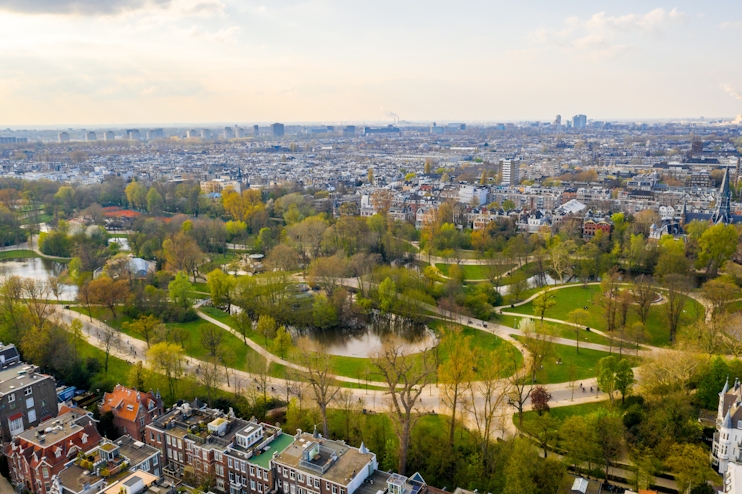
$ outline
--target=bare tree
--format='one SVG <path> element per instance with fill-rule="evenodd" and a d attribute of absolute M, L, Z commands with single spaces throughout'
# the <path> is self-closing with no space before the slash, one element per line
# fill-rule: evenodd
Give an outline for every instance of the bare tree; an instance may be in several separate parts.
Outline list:
<path fill-rule="evenodd" d="M 332 358 L 327 352 L 325 347 L 312 345 L 307 338 L 300 338 L 297 344 L 300 351 L 301 364 L 306 368 L 303 373 L 303 377 L 308 383 L 312 391 L 314 399 L 319 408 L 323 424 L 323 437 L 329 437 L 329 430 L 327 418 L 327 407 L 335 398 L 340 389 L 335 383 L 333 373 Z"/>
<path fill-rule="evenodd" d="M 267 403 L 267 389 L 269 382 L 269 361 L 257 352 L 249 351 L 247 354 L 247 361 L 246 363 L 247 371 L 251 374 L 263 396 L 264 403 Z"/>
<path fill-rule="evenodd" d="M 212 399 L 215 392 L 219 387 L 222 377 L 222 371 L 217 360 L 213 358 L 203 364 L 197 375 L 198 382 L 205 388 L 209 405 L 210 408 L 212 405 Z"/>
<path fill-rule="evenodd" d="M 107 374 L 110 353 L 119 349 L 121 343 L 120 332 L 116 329 L 107 325 L 105 325 L 99 332 L 101 342 L 103 343 L 103 347 L 105 354 L 104 369 Z"/>
<path fill-rule="evenodd" d="M 524 356 L 522 365 L 518 358 L 519 352 L 513 348 L 508 351 L 508 364 L 513 367 L 513 372 L 508 378 L 508 401 L 511 406 L 515 407 L 518 412 L 519 425 L 523 424 L 523 408 L 529 399 L 532 388 L 532 378 L 530 370 L 531 365 L 529 356 Z"/>
<path fill-rule="evenodd" d="M 468 390 L 469 395 L 465 405 L 466 409 L 473 418 L 478 434 L 479 444 L 483 458 L 488 461 L 490 454 L 490 448 L 493 443 L 493 437 L 497 431 L 497 424 L 498 414 L 502 414 L 502 406 L 510 391 L 510 381 L 501 378 L 502 372 L 502 363 L 497 353 L 481 357 L 477 365 L 479 381 L 472 382 Z"/>
<path fill-rule="evenodd" d="M 742 354 L 742 315 L 736 313 L 730 317 L 727 325 L 724 331 L 723 341 L 727 349 L 737 358 Z"/>
<path fill-rule="evenodd" d="M 351 432 L 358 419 L 361 415 L 361 411 L 366 403 L 360 398 L 356 399 L 354 393 L 348 389 L 342 389 L 335 398 L 335 403 L 342 412 L 345 431 L 344 437 L 347 441 L 352 442 Z"/>
<path fill-rule="evenodd" d="M 371 359 L 379 371 L 387 385 L 387 392 L 390 402 L 391 414 L 400 443 L 398 473 L 405 475 L 409 446 L 410 434 L 417 417 L 412 414 L 417 403 L 434 370 L 430 356 L 427 350 L 413 356 L 404 353 L 405 343 L 397 338 L 391 338 L 384 343 L 382 347 Z"/>
<path fill-rule="evenodd" d="M 664 306 L 670 333 L 670 342 L 674 343 L 677 330 L 681 316 L 687 300 L 687 297 L 691 290 L 692 286 L 688 278 L 682 274 L 669 274 L 664 277 L 664 283 L 667 290 L 667 302 Z"/>
<path fill-rule="evenodd" d="M 212 324 L 201 324 L 199 327 L 201 345 L 208 351 L 210 358 L 216 358 L 219 352 L 219 348 L 222 342 L 222 338 L 224 333 L 222 329 Z"/>
<path fill-rule="evenodd" d="M 443 388 L 441 398 L 444 405 L 451 413 L 451 422 L 449 430 L 449 442 L 453 447 L 456 421 L 456 412 L 461 399 L 475 376 L 476 354 L 470 347 L 471 337 L 464 337 L 461 333 L 461 327 L 452 325 L 446 329 L 440 344 L 449 356 L 448 360 L 439 366 L 439 373 Z"/>
<path fill-rule="evenodd" d="M 636 279 L 633 291 L 635 306 L 635 310 L 642 323 L 645 324 L 648 317 L 651 305 L 657 293 L 656 287 L 654 285 L 651 278 L 641 275 Z"/>

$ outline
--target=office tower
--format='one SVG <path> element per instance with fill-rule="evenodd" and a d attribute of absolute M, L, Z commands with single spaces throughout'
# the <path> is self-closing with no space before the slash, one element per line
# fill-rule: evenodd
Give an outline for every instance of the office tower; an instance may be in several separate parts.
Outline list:
<path fill-rule="evenodd" d="M 85 133 L 85 140 L 88 141 L 96 141 L 97 139 L 96 133 L 92 131 L 89 131 Z"/>
<path fill-rule="evenodd" d="M 280 123 L 275 123 L 271 125 L 271 128 L 273 137 L 283 137 L 284 135 L 284 125 Z"/>
<path fill-rule="evenodd" d="M 555 122 L 554 120 L 554 125 L 558 127 L 562 125 L 561 116 L 562 115 L 556 115 Z"/>
<path fill-rule="evenodd" d="M 260 133 L 259 126 L 260 125 L 254 125 L 253 128 L 253 133 L 255 137 L 258 137 Z"/>
<path fill-rule="evenodd" d="M 225 141 L 226 140 L 233 139 L 235 138 L 235 134 L 234 130 L 230 127 L 225 127 L 223 133 Z"/>
<path fill-rule="evenodd" d="M 113 141 L 115 138 L 114 132 L 112 131 L 105 131 L 104 134 L 104 140 L 107 141 Z"/>
<path fill-rule="evenodd" d="M 520 164 L 518 159 L 513 159 L 511 160 L 503 160 L 501 164 L 502 176 L 502 185 L 508 185 L 513 186 L 519 184 L 519 166 Z"/>
<path fill-rule="evenodd" d="M 584 115 L 580 114 L 573 117 L 573 128 L 578 129 L 585 128 L 586 126 L 587 121 L 587 117 Z"/>
<path fill-rule="evenodd" d="M 211 137 L 211 131 L 208 129 L 201 129 L 200 132 L 200 137 L 203 139 L 210 139 Z"/>
<path fill-rule="evenodd" d="M 137 129 L 127 129 L 126 131 L 126 135 L 129 140 L 140 140 L 140 131 Z"/>
<path fill-rule="evenodd" d="M 193 129 L 191 129 L 187 131 L 187 138 L 197 138 L 201 135 L 200 134 L 197 130 Z"/>
<path fill-rule="evenodd" d="M 58 134 L 58 142 L 62 143 L 65 142 L 69 142 L 70 138 L 69 134 L 67 131 L 63 131 L 59 133 Z"/>
<path fill-rule="evenodd" d="M 157 129 L 153 129 L 147 130 L 146 135 L 148 140 L 158 139 L 159 138 L 163 138 L 164 136 L 164 132 L 162 128 L 155 128 Z"/>
<path fill-rule="evenodd" d="M 355 137 L 356 133 L 356 127 L 353 125 L 348 125 L 343 128 L 343 137 Z"/>
<path fill-rule="evenodd" d="M 234 129 L 234 133 L 236 138 L 242 138 L 246 137 L 246 129 L 243 128 L 239 126 L 235 126 Z"/>

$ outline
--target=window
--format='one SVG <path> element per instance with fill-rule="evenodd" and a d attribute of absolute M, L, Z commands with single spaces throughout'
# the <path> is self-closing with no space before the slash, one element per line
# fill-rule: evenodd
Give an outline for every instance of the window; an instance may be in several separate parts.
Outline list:
<path fill-rule="evenodd" d="M 154 433 L 150 431 L 150 439 L 153 443 L 155 440 Z"/>
<path fill-rule="evenodd" d="M 318 489 L 320 488 L 320 483 L 319 479 L 315 478 L 314 481 L 314 487 Z"/>
<path fill-rule="evenodd" d="M 215 461 L 220 462 L 222 462 L 222 453 L 218 452 L 215 452 Z"/>
<path fill-rule="evenodd" d="M 277 485 L 279 489 L 282 487 L 282 482 L 279 478 L 277 481 Z"/>
<path fill-rule="evenodd" d="M 152 461 L 153 465 L 157 465 L 158 463 L 158 455 L 156 455 L 152 458 L 153 462 Z"/>
<path fill-rule="evenodd" d="M 30 386 L 26 388 L 25 388 L 24 392 L 25 396 L 33 395 L 32 394 L 33 390 L 32 389 Z"/>
<path fill-rule="evenodd" d="M 49 471 L 47 467 L 43 467 L 42 470 L 43 478 L 49 478 Z"/>
<path fill-rule="evenodd" d="M 300 473 L 299 475 L 298 473 L 298 481 L 300 482 L 304 482 L 304 475 Z"/>
<path fill-rule="evenodd" d="M 205 449 L 202 451 L 202 455 L 204 460 L 208 460 L 208 450 Z"/>
<path fill-rule="evenodd" d="M 142 415 L 140 418 L 140 426 L 144 426 L 145 424 L 145 417 Z"/>
<path fill-rule="evenodd" d="M 251 489 L 254 490 L 255 490 L 256 486 L 255 483 L 255 481 L 251 480 L 250 483 Z"/>
<path fill-rule="evenodd" d="M 166 441 L 167 445 L 171 446 L 171 438 L 170 436 L 166 436 Z"/>
<path fill-rule="evenodd" d="M 228 457 L 228 467 L 231 468 L 233 467 L 233 459 L 230 457 Z"/>
<path fill-rule="evenodd" d="M 230 471 L 229 474 L 229 476 L 230 482 L 234 482 L 234 473 Z"/>
<path fill-rule="evenodd" d="M 290 478 L 293 480 L 295 480 L 296 476 L 294 471 L 292 469 L 290 472 Z"/>
<path fill-rule="evenodd" d="M 180 452 L 178 453 L 179 461 L 182 462 L 183 462 L 183 456 L 182 452 Z"/>
<path fill-rule="evenodd" d="M 243 461 L 242 463 L 241 461 L 241 471 L 244 473 L 246 473 L 247 469 L 246 464 L 247 463 Z"/>
<path fill-rule="evenodd" d="M 254 475 L 255 473 L 254 465 L 253 467 L 251 464 L 250 469 L 250 475 Z"/>
<path fill-rule="evenodd" d="M 37 418 L 36 413 L 34 409 L 30 409 L 29 411 L 28 409 L 28 421 L 31 423 L 36 422 Z"/>
<path fill-rule="evenodd" d="M 337 494 L 337 487 L 338 486 L 334 485 L 332 487 L 332 492 L 333 494 Z"/>
<path fill-rule="evenodd" d="M 216 468 L 217 475 L 222 476 L 223 476 L 223 466 L 217 463 Z"/>
<path fill-rule="evenodd" d="M 87 442 L 88 436 L 87 434 L 83 434 L 81 438 L 81 442 L 84 444 L 88 443 Z"/>
<path fill-rule="evenodd" d="M 15 398 L 15 394 L 9 394 L 8 397 L 9 407 L 12 411 L 13 410 L 16 408 Z"/>
<path fill-rule="evenodd" d="M 182 440 L 180 439 L 176 440 L 178 441 L 178 448 L 182 449 L 183 445 L 182 447 Z"/>
<path fill-rule="evenodd" d="M 283 475 L 286 476 L 288 475 L 288 471 L 287 468 L 284 467 L 283 470 Z"/>
<path fill-rule="evenodd" d="M 262 483 L 258 483 L 257 485 L 258 489 L 258 492 L 262 493 L 263 491 L 262 486 L 263 488 L 263 484 Z"/>
<path fill-rule="evenodd" d="M 34 404 L 34 399 L 31 395 L 31 397 L 26 398 L 26 408 L 33 408 Z"/>

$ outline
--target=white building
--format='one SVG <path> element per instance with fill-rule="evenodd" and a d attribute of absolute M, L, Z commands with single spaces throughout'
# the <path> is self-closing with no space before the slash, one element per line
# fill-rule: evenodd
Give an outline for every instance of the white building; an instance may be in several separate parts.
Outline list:
<path fill-rule="evenodd" d="M 58 133 L 58 142 L 62 143 L 65 142 L 69 142 L 70 138 L 69 133 L 65 131 L 63 131 Z"/>
<path fill-rule="evenodd" d="M 735 464 L 730 464 L 724 474 L 723 493 L 742 493 L 742 466 Z"/>
<path fill-rule="evenodd" d="M 93 131 L 87 131 L 85 135 L 85 140 L 88 141 L 96 141 L 97 139 L 96 133 Z"/>
<path fill-rule="evenodd" d="M 520 161 L 517 158 L 512 160 L 503 160 L 501 165 L 502 175 L 502 185 L 518 185 L 520 181 L 519 169 L 520 165 Z"/>
<path fill-rule="evenodd" d="M 104 140 L 107 141 L 112 141 L 115 139 L 115 135 L 113 131 L 105 131 L 104 134 Z"/>
<path fill-rule="evenodd" d="M 477 207 L 487 203 L 489 189 L 485 186 L 469 185 L 462 185 L 459 190 L 459 202 L 468 205 L 472 205 L 472 199 L 476 198 L 478 202 L 475 207 Z"/>
<path fill-rule="evenodd" d="M 729 465 L 742 465 L 742 385 L 736 379 L 734 385 L 730 390 L 727 381 L 719 396 L 719 400 L 716 423 L 717 432 L 714 433 L 711 457 L 713 465 L 718 467 L 718 472 L 722 474 L 726 473 Z"/>

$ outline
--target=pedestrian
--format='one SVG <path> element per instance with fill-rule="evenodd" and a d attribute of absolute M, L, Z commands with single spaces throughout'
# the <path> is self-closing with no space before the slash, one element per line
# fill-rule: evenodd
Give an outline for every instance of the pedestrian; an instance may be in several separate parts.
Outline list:
<path fill-rule="evenodd" d="M 593 392 L 593 387 L 591 387 L 590 390 L 590 392 Z"/>

